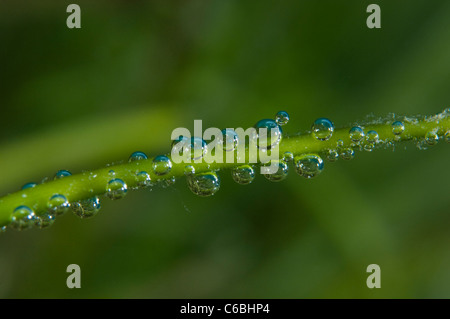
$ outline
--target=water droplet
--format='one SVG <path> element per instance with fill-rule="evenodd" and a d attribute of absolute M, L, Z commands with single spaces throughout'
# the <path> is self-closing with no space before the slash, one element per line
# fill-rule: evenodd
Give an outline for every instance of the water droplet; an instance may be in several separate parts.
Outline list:
<path fill-rule="evenodd" d="M 320 156 L 313 154 L 307 154 L 298 156 L 294 158 L 296 170 L 298 174 L 306 178 L 311 178 L 316 176 L 322 172 L 324 166 L 322 158 Z"/>
<path fill-rule="evenodd" d="M 333 162 L 337 161 L 339 157 L 339 155 L 338 151 L 334 149 L 330 149 L 329 151 L 328 149 L 327 157 L 326 155 L 328 161 Z"/>
<path fill-rule="evenodd" d="M 428 145 L 435 145 L 439 141 L 439 137 L 437 133 L 432 131 L 428 131 L 425 136 L 425 140 Z"/>
<path fill-rule="evenodd" d="M 349 137 L 352 141 L 356 143 L 361 141 L 362 140 L 364 136 L 364 132 L 362 128 L 357 126 L 353 127 L 349 130 Z"/>
<path fill-rule="evenodd" d="M 127 193 L 127 187 L 126 183 L 122 180 L 118 178 L 116 178 L 111 180 L 107 183 L 106 190 L 106 196 L 112 200 L 115 200 L 123 198 Z"/>
<path fill-rule="evenodd" d="M 161 176 L 166 174 L 169 173 L 172 167 L 172 163 L 170 159 L 167 156 L 163 155 L 157 155 L 153 160 L 152 167 L 156 175 Z"/>
<path fill-rule="evenodd" d="M 228 128 L 222 130 L 222 149 L 226 151 L 234 151 L 237 147 L 239 142 L 239 138 L 237 133 L 233 130 Z"/>
<path fill-rule="evenodd" d="M 405 128 L 404 124 L 400 121 L 396 121 L 392 123 L 392 133 L 395 135 L 401 135 L 405 129 Z"/>
<path fill-rule="evenodd" d="M 37 184 L 38 183 L 30 182 L 22 186 L 21 190 L 22 188 L 22 190 L 35 187 Z"/>
<path fill-rule="evenodd" d="M 70 176 L 73 174 L 70 171 L 66 170 L 59 170 L 55 175 L 54 179 L 59 179 L 65 177 Z"/>
<path fill-rule="evenodd" d="M 280 160 L 275 164 L 278 164 L 278 169 L 276 173 L 272 174 L 264 174 L 265 178 L 269 180 L 269 181 L 276 182 L 284 180 L 287 176 L 288 174 L 288 169 L 289 169 L 288 165 L 285 161 L 281 160 Z"/>
<path fill-rule="evenodd" d="M 281 126 L 285 125 L 289 122 L 290 118 L 288 113 L 284 111 L 280 111 L 276 114 L 275 119 L 276 123 Z"/>
<path fill-rule="evenodd" d="M 367 142 L 373 144 L 378 143 L 379 137 L 378 133 L 376 131 L 372 130 L 371 130 L 367 132 Z"/>
<path fill-rule="evenodd" d="M 281 127 L 277 124 L 275 120 L 269 119 L 265 119 L 258 121 L 255 125 L 257 141 L 257 148 L 264 150 L 268 150 L 274 147 L 279 144 L 282 138 L 282 131 Z"/>
<path fill-rule="evenodd" d="M 172 141 L 172 146 L 171 144 L 172 150 L 172 152 L 179 154 L 183 154 L 184 150 L 189 147 L 189 140 L 187 137 L 180 135 L 180 136 Z"/>
<path fill-rule="evenodd" d="M 198 137 L 193 137 L 192 136 L 191 141 L 189 148 L 192 160 L 198 160 L 202 158 L 207 152 L 207 143 L 202 138 Z"/>
<path fill-rule="evenodd" d="M 10 227 L 16 230 L 22 230 L 27 229 L 33 226 L 36 218 L 36 216 L 33 210 L 26 206 L 22 205 L 17 207 L 14 211 L 12 215 Z"/>
<path fill-rule="evenodd" d="M 48 209 L 50 214 L 52 214 L 57 215 L 55 216 L 61 215 L 68 211 L 70 207 L 70 203 L 69 202 L 65 196 L 60 194 L 53 194 L 55 195 L 51 196 L 47 204 Z"/>
<path fill-rule="evenodd" d="M 294 156 L 292 152 L 287 151 L 287 153 L 286 151 L 283 155 L 283 160 L 287 162 L 292 162 L 294 158 Z"/>
<path fill-rule="evenodd" d="M 220 187 L 220 179 L 216 173 L 212 171 L 207 172 L 191 175 L 186 176 L 187 182 L 189 188 L 194 194 L 205 197 L 214 195 L 218 191 Z"/>
<path fill-rule="evenodd" d="M 345 148 L 341 149 L 340 157 L 346 160 L 350 160 L 354 158 L 355 154 L 355 151 L 351 148 L 347 147 L 349 148 Z"/>
<path fill-rule="evenodd" d="M 186 165 L 184 168 L 184 174 L 187 175 L 191 175 L 195 174 L 195 168 L 191 165 Z"/>
<path fill-rule="evenodd" d="M 79 216 L 81 218 L 89 218 L 95 216 L 99 211 L 101 207 L 101 204 L 98 196 L 88 199 L 79 201 L 72 204 L 72 209 L 75 215 Z"/>
<path fill-rule="evenodd" d="M 450 130 L 448 131 L 444 134 L 444 138 L 447 143 L 450 143 Z"/>
<path fill-rule="evenodd" d="M 6 231 L 7 227 L 8 226 L 3 226 L 1 227 L 0 228 L 0 233 L 2 233 Z"/>
<path fill-rule="evenodd" d="M 108 174 L 110 177 L 114 177 L 116 173 L 115 172 L 114 170 L 109 170 Z"/>
<path fill-rule="evenodd" d="M 329 119 L 325 118 L 318 118 L 313 124 L 311 128 L 314 137 L 319 140 L 321 141 L 325 141 L 329 139 L 332 135 L 334 131 L 334 124 Z"/>
<path fill-rule="evenodd" d="M 131 162 L 135 161 L 144 160 L 148 158 L 146 154 L 145 153 L 140 151 L 136 151 L 131 154 L 128 161 Z"/>
<path fill-rule="evenodd" d="M 38 227 L 42 229 L 50 226 L 54 223 L 55 219 L 55 215 L 54 215 L 47 212 L 36 217 L 35 224 Z"/>
<path fill-rule="evenodd" d="M 336 143 L 337 148 L 342 148 L 344 145 L 344 141 L 341 139 L 339 139 Z"/>
<path fill-rule="evenodd" d="M 253 167 L 249 165 L 245 164 L 245 165 L 240 166 L 233 169 L 231 173 L 232 173 L 232 176 L 233 180 L 239 184 L 244 185 L 249 184 L 253 181 L 255 177 L 255 173 Z"/>
<path fill-rule="evenodd" d="M 137 187 L 140 188 L 146 188 L 152 186 L 152 183 L 150 175 L 146 172 L 145 171 L 141 171 L 137 173 L 136 172 Z"/>

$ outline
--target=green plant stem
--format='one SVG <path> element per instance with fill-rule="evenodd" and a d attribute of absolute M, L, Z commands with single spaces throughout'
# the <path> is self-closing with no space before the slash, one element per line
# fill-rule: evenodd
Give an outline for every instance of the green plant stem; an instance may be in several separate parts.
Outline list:
<path fill-rule="evenodd" d="M 32 208 L 38 215 L 46 211 L 48 199 L 55 194 L 63 194 L 70 202 L 74 202 L 90 198 L 96 195 L 101 195 L 105 193 L 107 183 L 113 178 L 110 171 L 114 171 L 114 178 L 121 178 L 127 185 L 129 189 L 137 186 L 136 172 L 144 171 L 149 174 L 153 183 L 171 178 L 183 177 L 186 163 L 174 163 L 170 172 L 162 177 L 154 174 L 152 167 L 152 158 L 149 159 L 114 165 L 46 182 L 35 187 L 15 192 L 0 198 L 0 227 L 10 223 L 12 214 L 15 208 L 22 205 Z M 441 138 L 450 128 L 450 118 L 447 111 L 438 115 L 416 119 L 401 118 L 406 130 L 400 135 L 394 136 L 391 125 L 394 119 L 381 120 L 361 125 L 365 132 L 375 130 L 379 136 L 379 142 L 377 148 L 387 144 L 413 140 L 423 141 L 426 134 L 431 131 L 437 133 Z M 286 152 L 290 152 L 295 156 L 308 153 L 323 153 L 331 149 L 336 149 L 338 140 L 342 140 L 345 147 L 350 147 L 356 150 L 363 147 L 368 141 L 363 141 L 357 145 L 350 140 L 349 133 L 349 127 L 334 130 L 333 136 L 327 141 L 318 141 L 310 132 L 283 137 L 278 148 L 281 156 Z M 190 163 L 194 167 L 196 173 L 240 166 L 242 163 L 202 163 Z M 248 160 L 249 151 L 247 147 L 246 152 L 246 159 Z"/>

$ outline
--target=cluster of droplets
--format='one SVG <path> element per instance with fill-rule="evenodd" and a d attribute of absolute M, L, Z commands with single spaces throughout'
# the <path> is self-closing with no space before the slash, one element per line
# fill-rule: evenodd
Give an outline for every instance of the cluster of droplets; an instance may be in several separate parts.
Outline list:
<path fill-rule="evenodd" d="M 316 139 L 320 141 L 324 141 L 328 140 L 332 137 L 334 130 L 334 125 L 332 121 L 326 118 L 318 118 L 312 125 L 311 129 L 313 135 Z"/>
<path fill-rule="evenodd" d="M 2 229 L 4 231 L 8 228 L 19 230 L 23 230 L 36 227 L 39 228 L 47 228 L 53 224 L 57 216 L 62 215 L 71 209 L 71 205 L 65 196 L 61 194 L 53 194 L 48 200 L 46 206 L 46 210 L 38 214 L 30 207 L 25 205 L 21 205 L 15 208 L 11 216 L 11 220 L 9 226 L 3 226 Z M 54 175 L 54 180 L 56 180 L 73 175 L 67 170 L 60 170 Z M 23 199 L 27 197 L 26 189 L 34 188 L 38 184 L 31 182 L 22 186 L 22 190 L 26 191 L 22 195 Z"/>
<path fill-rule="evenodd" d="M 70 210 L 81 218 L 89 218 L 95 216 L 102 207 L 98 196 L 70 203 L 64 194 L 53 194 L 48 200 L 45 212 L 38 214 L 30 207 L 23 205 L 16 207 L 12 214 L 9 228 L 21 230 L 33 227 L 46 228 L 53 224 L 56 217 L 62 215 Z M 322 157 L 317 154 L 304 154 L 296 156 L 290 152 L 285 152 L 281 159 L 262 164 L 262 168 L 272 169 L 271 174 L 265 173 L 264 177 L 269 181 L 276 182 L 283 180 L 287 177 L 290 163 L 294 166 L 295 170 L 299 175 L 309 179 L 318 175 L 323 171 L 324 165 Z M 159 184 L 163 187 L 167 187 L 175 183 L 175 177 L 171 174 L 173 166 L 172 160 L 167 155 L 159 155 L 151 160 L 151 172 L 141 169 L 140 163 L 149 159 L 145 153 L 138 151 L 131 154 L 128 161 L 136 165 L 134 189 L 154 187 L 155 183 L 151 178 L 152 174 L 156 176 Z M 379 144 L 384 143 L 376 130 L 365 131 L 363 127 L 357 125 L 350 128 L 348 135 L 350 142 L 347 146 L 342 139 L 338 139 L 333 147 L 327 149 L 325 156 L 331 163 L 341 158 L 347 160 L 353 159 L 355 155 L 355 148 L 371 151 Z M 259 150 L 265 152 L 274 148 L 281 142 L 283 135 L 281 127 L 289 122 L 289 116 L 287 112 L 281 111 L 275 115 L 275 119 L 264 119 L 257 122 L 254 127 L 256 132 L 253 138 Z M 216 171 L 211 170 L 197 173 L 193 165 L 188 164 L 184 168 L 184 174 L 186 178 L 188 187 L 194 194 L 205 197 L 214 195 L 220 188 L 220 179 Z M 209 146 L 204 140 L 196 137 L 188 138 L 181 136 L 172 143 L 172 147 L 188 146 L 190 159 L 197 160 L 205 156 Z M 109 178 L 105 186 L 105 196 L 112 200 L 116 200 L 125 197 L 128 191 L 128 187 L 124 180 L 117 177 L 115 171 L 111 170 L 107 173 Z M 332 137 L 335 130 L 333 122 L 326 118 L 319 118 L 311 125 L 311 134 L 318 141 L 329 141 Z M 237 184 L 246 185 L 252 183 L 255 178 L 255 166 L 248 164 L 243 164 L 231 169 L 231 177 Z M 239 142 L 238 134 L 232 129 L 222 129 L 222 138 L 219 145 L 223 151 L 229 152 L 237 150 Z M 418 142 L 421 146 L 425 145 L 435 145 L 440 139 L 450 143 L 450 130 L 445 131 L 440 137 L 437 130 L 433 130 L 426 133 L 422 140 Z M 403 121 L 397 120 L 391 122 L 392 140 L 397 141 L 401 139 L 406 129 Z M 68 170 L 60 170 L 54 176 L 55 181 L 72 175 Z M 24 185 L 22 197 L 27 198 L 27 189 L 35 187 L 36 183 L 32 182 Z M 7 227 L 2 226 L 0 232 L 4 232 Z M 414 123 L 409 118 L 408 123 Z"/>

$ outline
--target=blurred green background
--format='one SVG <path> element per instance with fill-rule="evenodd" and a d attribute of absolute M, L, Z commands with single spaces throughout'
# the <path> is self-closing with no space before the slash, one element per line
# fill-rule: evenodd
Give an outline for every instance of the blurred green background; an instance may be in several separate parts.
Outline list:
<path fill-rule="evenodd" d="M 450 105 L 450 1 L 385 1 L 219 1 L 77 1 L 81 8 L 81 29 L 66 28 L 66 8 L 72 1 L 32 1 L 4 0 L 0 2 L 0 190 L 2 195 L 15 191 L 28 181 L 37 182 L 63 168 L 76 173 L 126 159 L 132 151 L 141 150 L 153 155 L 170 150 L 170 132 L 177 126 L 192 128 L 194 119 L 202 119 L 205 127 L 247 127 L 284 109 L 292 116 L 284 131 L 291 133 L 308 130 L 316 117 L 330 117 L 339 128 L 370 114 L 435 114 Z M 292 172 L 283 183 L 271 183 L 259 175 L 250 186 L 235 185 L 228 170 L 221 172 L 222 188 L 213 198 L 198 198 L 187 189 L 185 181 L 179 179 L 172 188 L 134 191 L 121 201 L 103 200 L 101 212 L 93 219 L 81 220 L 68 213 L 47 230 L 9 231 L 0 235 L 0 298 L 446 298 L 450 297 L 450 195 L 449 144 L 441 143 L 423 152 L 411 144 L 397 146 L 396 151 L 357 152 L 354 160 L 326 164 L 323 174 L 309 181 Z M 366 28 L 367 5 L 375 2 L 381 6 L 382 29 Z M 66 288 L 66 267 L 73 262 L 81 267 L 81 289 Z M 381 289 L 366 288 L 366 267 L 373 263 L 381 266 Z"/>

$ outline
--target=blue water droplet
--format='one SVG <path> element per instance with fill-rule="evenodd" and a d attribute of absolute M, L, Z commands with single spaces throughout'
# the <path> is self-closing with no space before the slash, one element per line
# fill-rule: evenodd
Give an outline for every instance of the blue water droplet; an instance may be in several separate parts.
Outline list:
<path fill-rule="evenodd" d="M 127 185 L 122 179 L 116 178 L 111 180 L 107 183 L 106 190 L 106 196 L 112 200 L 115 200 L 123 198 L 127 193 L 128 190 Z"/>
<path fill-rule="evenodd" d="M 70 207 L 70 203 L 69 202 L 65 196 L 61 194 L 55 194 L 50 197 L 50 198 L 47 204 L 49 214 L 56 215 L 56 216 L 61 215 L 68 211 Z"/>
<path fill-rule="evenodd" d="M 379 137 L 378 133 L 374 130 L 369 130 L 371 131 L 368 131 L 366 136 L 367 140 L 367 142 L 373 144 L 378 143 L 379 139 Z"/>
<path fill-rule="evenodd" d="M 275 119 L 276 123 L 281 126 L 285 125 L 289 122 L 290 118 L 288 113 L 284 111 L 280 111 L 276 114 Z"/>
<path fill-rule="evenodd" d="M 333 134 L 334 130 L 334 125 L 332 121 L 326 118 L 318 118 L 313 124 L 311 128 L 314 137 L 319 140 L 321 141 L 325 141 L 331 138 Z"/>
<path fill-rule="evenodd" d="M 321 157 L 315 154 L 304 154 L 294 158 L 296 170 L 299 175 L 309 179 L 316 176 L 322 172 L 324 166 L 323 161 Z"/>
<path fill-rule="evenodd" d="M 189 189 L 195 194 L 199 196 L 205 197 L 214 195 L 220 188 L 220 179 L 216 173 L 212 171 L 207 172 L 191 175 L 187 175 L 186 178 Z"/>
<path fill-rule="evenodd" d="M 259 149 L 266 150 L 273 148 L 279 144 L 282 138 L 282 130 L 275 120 L 269 119 L 264 119 L 259 121 L 255 124 L 256 134 L 256 144 Z"/>
<path fill-rule="evenodd" d="M 172 163 L 170 159 L 167 156 L 163 155 L 157 155 L 153 160 L 152 166 L 153 170 L 156 175 L 161 176 L 169 173 L 172 167 Z"/>
<path fill-rule="evenodd" d="M 338 151 L 334 149 L 330 149 L 330 151 L 329 149 L 326 155 L 327 160 L 331 162 L 333 162 L 337 161 L 339 157 L 339 153 Z"/>
<path fill-rule="evenodd" d="M 101 204 L 98 196 L 96 196 L 89 199 L 83 200 L 76 202 L 71 205 L 73 211 L 75 215 L 79 216 L 81 218 L 89 218 L 95 216 L 99 211 L 101 207 Z"/>
<path fill-rule="evenodd" d="M 136 173 L 137 187 L 142 188 L 147 188 L 153 186 L 153 184 L 150 176 L 147 172 L 143 171 L 139 171 L 141 172 Z"/>
<path fill-rule="evenodd" d="M 270 181 L 275 182 L 281 181 L 285 179 L 287 177 L 288 173 L 288 169 L 289 169 L 288 165 L 285 161 L 281 160 L 280 160 L 275 163 L 278 165 L 278 170 L 273 174 L 264 174 L 264 177 Z"/>
<path fill-rule="evenodd" d="M 351 148 L 349 147 L 345 147 L 347 148 L 342 148 L 340 152 L 340 157 L 345 160 L 349 160 L 353 159 L 355 155 L 355 151 Z"/>
<path fill-rule="evenodd" d="M 253 181 L 255 177 L 255 172 L 252 166 L 248 165 L 249 164 L 245 164 L 240 166 L 233 169 L 231 173 L 232 173 L 232 177 L 235 182 L 242 185 L 250 184 Z"/>
<path fill-rule="evenodd" d="M 365 135 L 363 130 L 361 127 L 355 126 L 356 127 L 352 127 L 349 131 L 349 137 L 351 140 L 352 141 L 356 143 L 362 141 Z"/>
<path fill-rule="evenodd" d="M 194 160 L 198 160 L 205 156 L 207 152 L 207 143 L 202 138 L 198 137 L 192 137 L 191 140 L 189 150 L 190 148 L 191 159 Z"/>
<path fill-rule="evenodd" d="M 33 226 L 36 218 L 36 216 L 33 210 L 27 206 L 21 205 L 16 208 L 13 213 L 11 219 L 10 227 L 16 230 L 22 230 L 30 228 Z"/>
<path fill-rule="evenodd" d="M 447 143 L 450 143 L 450 130 L 449 130 L 444 134 L 444 138 Z"/>
<path fill-rule="evenodd" d="M 394 135 L 400 135 L 404 132 L 405 128 L 405 125 L 400 121 L 396 121 L 392 123 L 392 131 Z"/>
<path fill-rule="evenodd" d="M 24 190 L 24 189 L 33 188 L 37 186 L 37 183 L 32 182 L 28 182 L 30 183 L 25 183 L 27 184 L 23 185 L 21 189 Z"/>
<path fill-rule="evenodd" d="M 223 150 L 228 151 L 234 151 L 237 147 L 239 142 L 239 138 L 237 133 L 233 130 L 228 128 L 222 130 L 222 141 L 221 145 Z"/>
<path fill-rule="evenodd" d="M 72 174 L 70 171 L 66 170 L 59 170 L 55 175 L 54 179 L 58 179 L 63 178 L 69 176 L 73 175 Z"/>
<path fill-rule="evenodd" d="M 431 146 L 437 144 L 439 140 L 439 137 L 437 133 L 433 131 L 430 131 L 426 133 L 425 138 L 426 143 Z"/>
<path fill-rule="evenodd" d="M 128 161 L 130 162 L 142 160 L 146 160 L 148 158 L 146 154 L 145 153 L 140 151 L 136 151 L 131 154 Z"/>

